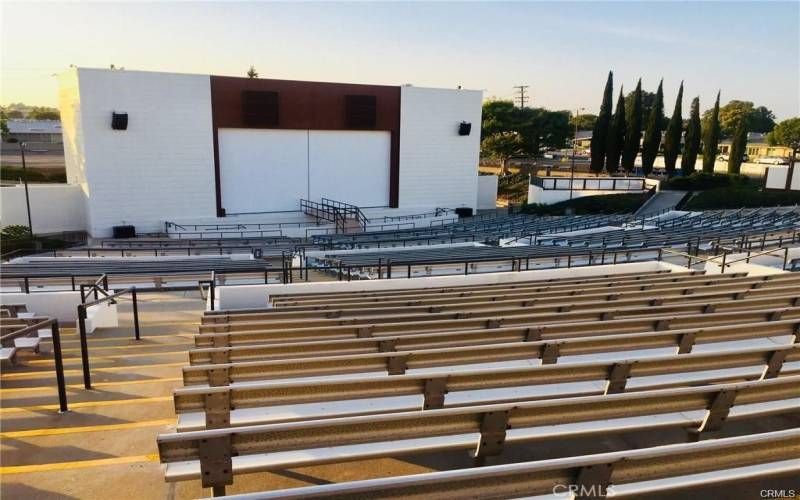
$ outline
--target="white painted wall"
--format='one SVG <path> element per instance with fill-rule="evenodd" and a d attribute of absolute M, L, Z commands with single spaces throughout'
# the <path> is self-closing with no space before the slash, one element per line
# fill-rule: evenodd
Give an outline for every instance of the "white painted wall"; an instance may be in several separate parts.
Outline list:
<path fill-rule="evenodd" d="M 401 208 L 417 206 L 462 207 L 477 207 L 478 170 L 482 97 L 482 91 L 420 88 L 405 85 L 401 90 L 401 104 L 399 204 Z M 472 123 L 472 130 L 470 136 L 458 136 L 458 127 L 461 121 Z"/>
<path fill-rule="evenodd" d="M 309 180 L 310 200 L 317 201 L 323 197 L 364 207 L 389 206 L 389 192 L 391 137 L 389 131 L 320 131 L 312 130 L 309 134 Z"/>
<path fill-rule="evenodd" d="M 52 233 L 64 231 L 83 231 L 87 224 L 84 195 L 80 185 L 62 184 L 30 184 L 29 189 L 32 225 L 34 233 L 39 234 Z M 0 187 L 0 222 L 1 226 L 16 224 L 27 226 L 27 216 L 24 185 Z"/>
<path fill-rule="evenodd" d="M 163 231 L 163 220 L 216 217 L 210 87 L 209 76 L 80 68 L 67 71 L 60 78 L 60 96 L 68 180 L 81 186 L 86 200 L 87 228 L 93 237 L 109 237 L 113 225 L 134 224 L 139 232 Z M 401 96 L 399 207 L 477 207 L 477 178 L 482 92 L 478 91 L 402 87 Z M 312 164 L 311 191 L 294 177 L 290 182 L 271 182 L 283 188 L 273 197 L 286 209 L 298 209 L 280 199 L 305 188 L 308 198 L 322 195 L 361 205 L 386 205 L 388 201 L 388 173 L 387 133 L 349 132 L 347 137 L 320 131 L 320 143 L 310 142 L 309 153 L 327 163 Z M 112 111 L 129 113 L 128 130 L 112 131 L 110 124 Z M 229 196 L 222 204 L 230 213 L 255 208 L 246 204 L 237 207 Z M 470 136 L 458 136 L 458 126 L 463 121 L 473 124 Z M 264 196 L 250 191 L 238 194 L 247 201 Z M 344 174 L 345 181 L 330 178 L 334 170 Z"/>
<path fill-rule="evenodd" d="M 58 319 L 61 324 L 74 325 L 77 321 L 77 308 L 81 303 L 79 291 L 52 291 L 54 292 L 16 293 L 0 293 L 0 303 L 17 304 L 25 304 L 27 311 L 32 312 L 39 316 Z M 87 316 L 86 327 L 88 334 L 100 327 L 118 327 L 117 305 L 107 302 L 99 305 L 92 306 L 87 309 Z"/>
<path fill-rule="evenodd" d="M 478 179 L 477 209 L 481 210 L 486 209 L 495 209 L 496 205 L 498 188 L 498 176 L 492 175 L 480 175 Z"/>
<path fill-rule="evenodd" d="M 653 179 L 645 179 L 646 190 L 628 189 L 634 187 L 638 187 L 641 183 L 641 178 L 586 178 L 586 187 L 591 189 L 583 190 L 584 184 L 584 177 L 575 177 L 573 184 L 572 198 L 628 193 L 643 193 L 652 188 L 660 190 L 660 181 Z M 570 193 L 569 189 L 571 179 L 566 177 L 544 177 L 546 189 L 530 184 L 528 194 L 528 203 L 553 204 L 570 199 Z M 616 190 L 611 189 L 616 186 Z"/>
<path fill-rule="evenodd" d="M 185 216 L 214 216 L 216 212 L 210 92 L 209 76 L 118 70 L 70 69 L 62 78 L 62 105 L 73 108 L 64 129 L 65 156 L 69 180 L 79 180 L 85 178 L 89 229 L 93 237 L 109 236 L 113 225 L 134 224 L 139 232 L 163 230 L 160 220 Z M 128 129 L 122 132 L 111 129 L 111 111 L 129 113 Z M 78 96 L 73 95 L 74 78 L 79 86 Z"/>
<path fill-rule="evenodd" d="M 224 129 L 219 129 L 218 136 L 222 200 L 222 205 L 229 214 L 274 211 L 299 210 L 299 199 L 308 197 L 308 131 L 302 130 Z"/>
<path fill-rule="evenodd" d="M 770 166 L 767 171 L 766 182 L 765 186 L 769 189 L 785 189 L 787 177 L 789 173 L 789 166 Z"/>

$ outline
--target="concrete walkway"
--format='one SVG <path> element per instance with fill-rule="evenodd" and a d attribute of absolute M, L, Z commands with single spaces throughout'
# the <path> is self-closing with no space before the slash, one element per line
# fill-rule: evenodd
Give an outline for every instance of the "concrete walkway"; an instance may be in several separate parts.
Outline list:
<path fill-rule="evenodd" d="M 669 208 L 674 208 L 680 201 L 687 192 L 681 191 L 668 191 L 664 190 L 657 193 L 635 212 L 635 216 L 639 217 L 657 213 L 665 210 Z"/>

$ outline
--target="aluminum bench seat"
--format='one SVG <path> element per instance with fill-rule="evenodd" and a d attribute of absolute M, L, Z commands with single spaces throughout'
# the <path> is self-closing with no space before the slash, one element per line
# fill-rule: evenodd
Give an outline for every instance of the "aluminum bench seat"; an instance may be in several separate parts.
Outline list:
<path fill-rule="evenodd" d="M 12 365 L 16 364 L 17 358 L 16 356 L 17 352 L 17 347 L 0 347 L 0 360 L 3 364 L 7 364 Z"/>
<path fill-rule="evenodd" d="M 15 347 L 19 350 L 30 350 L 38 353 L 41 342 L 41 340 L 38 336 L 36 337 L 25 337 L 14 339 Z"/>
<path fill-rule="evenodd" d="M 613 488 L 613 498 L 644 497 L 655 494 L 695 490 L 711 484 L 733 483 L 737 481 L 759 479 L 766 481 L 774 477 L 800 474 L 800 462 L 797 458 L 797 444 L 800 440 L 800 430 L 792 429 L 744 436 L 729 437 L 695 443 L 663 445 L 654 447 L 467 469 L 434 472 L 243 494 L 220 497 L 231 500 L 281 500 L 316 498 L 326 499 L 375 498 L 434 498 L 446 500 L 466 498 L 532 498 L 538 500 L 556 500 L 572 496 L 566 484 L 582 485 L 602 498 Z M 583 474 L 593 470 L 603 471 L 598 475 Z"/>
<path fill-rule="evenodd" d="M 504 439 L 498 445 L 556 439 L 560 440 L 674 427 L 696 427 L 700 430 L 715 430 L 718 421 L 714 401 L 721 394 L 734 394 L 736 404 L 729 405 L 725 422 L 749 419 L 795 412 L 800 404 L 800 376 L 772 380 L 706 387 L 561 399 L 504 405 L 493 405 L 369 416 L 349 417 L 158 435 L 160 459 L 166 465 L 167 482 L 201 478 L 201 439 L 210 443 L 229 438 L 233 475 L 238 474 L 353 460 L 398 456 L 429 451 L 475 449 L 478 455 L 499 452 L 483 433 L 495 434 L 482 425 L 480 416 L 504 414 L 507 424 L 502 424 Z"/>

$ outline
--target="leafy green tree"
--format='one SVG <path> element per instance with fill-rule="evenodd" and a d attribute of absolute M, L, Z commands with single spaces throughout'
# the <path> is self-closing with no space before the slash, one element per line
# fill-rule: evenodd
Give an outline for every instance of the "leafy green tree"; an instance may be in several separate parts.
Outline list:
<path fill-rule="evenodd" d="M 748 120 L 747 115 L 743 115 L 740 119 L 734 134 L 729 154 L 728 163 L 728 173 L 733 174 L 739 174 L 740 172 L 742 160 L 746 150 L 748 127 Z"/>
<path fill-rule="evenodd" d="M 718 92 L 714 107 L 706 124 L 703 125 L 703 172 L 713 173 L 717 154 L 720 135 L 719 114 L 720 92 Z"/>
<path fill-rule="evenodd" d="M 654 103 L 656 99 L 656 92 L 649 92 L 645 90 L 641 90 L 641 104 L 643 121 L 640 126 L 641 126 L 643 132 L 645 124 L 644 120 L 648 118 L 652 109 Z M 627 110 L 633 105 L 633 102 L 636 98 L 636 90 L 628 93 L 625 99 L 625 106 Z M 662 123 L 662 130 L 666 128 L 668 124 L 668 119 L 662 114 L 660 119 Z"/>
<path fill-rule="evenodd" d="M 29 239 L 31 235 L 27 226 L 19 225 L 8 225 L 3 227 L 0 231 L 0 235 L 3 239 L 14 240 L 20 240 Z"/>
<path fill-rule="evenodd" d="M 12 110 L 8 110 L 5 114 L 8 119 L 20 119 L 24 118 L 24 114 L 21 110 L 15 109 L 10 109 Z"/>
<path fill-rule="evenodd" d="M 747 122 L 751 132 L 768 133 L 775 127 L 775 117 L 772 111 L 763 106 L 755 107 L 753 102 L 747 101 L 731 100 L 719 109 L 719 124 L 722 137 L 732 137 L 735 132 L 742 117 L 746 115 L 748 122 Z M 707 110 L 703 115 L 703 123 L 707 123 L 711 116 L 713 110 Z"/>
<path fill-rule="evenodd" d="M 619 168 L 625 140 L 626 132 L 625 101 L 623 91 L 621 86 L 619 97 L 617 101 L 615 112 L 611 121 L 611 126 L 608 136 L 608 140 L 606 162 L 606 167 L 609 173 L 616 172 Z"/>
<path fill-rule="evenodd" d="M 569 112 L 563 111 L 551 111 L 541 108 L 518 108 L 510 101 L 489 101 L 484 103 L 481 128 L 481 135 L 482 139 L 504 132 L 515 132 L 519 134 L 522 142 L 521 154 L 532 156 L 538 156 L 543 148 L 562 148 L 572 134 L 572 129 L 569 124 Z"/>
<path fill-rule="evenodd" d="M 591 144 L 591 163 L 590 167 L 592 171 L 598 174 L 603 170 L 605 161 L 612 107 L 613 79 L 613 72 L 609 71 L 598 118 L 593 129 Z"/>
<path fill-rule="evenodd" d="M 490 156 L 497 158 L 501 161 L 503 176 L 508 173 L 507 162 L 511 157 L 519 155 L 523 153 L 523 141 L 521 136 L 518 132 L 512 131 L 500 132 L 490 135 L 482 140 L 481 145 L 481 151 Z"/>
<path fill-rule="evenodd" d="M 524 153 L 530 156 L 538 157 L 542 155 L 544 150 L 550 148 L 562 148 L 573 133 L 572 129 L 569 124 L 569 111 L 552 111 L 542 108 L 518 108 L 522 123 L 518 130 L 522 137 L 524 145 L 523 149 Z"/>
<path fill-rule="evenodd" d="M 767 137 L 768 143 L 775 146 L 785 146 L 792 149 L 792 155 L 791 159 L 793 160 L 800 150 L 800 117 L 795 117 L 780 122 Z"/>
<path fill-rule="evenodd" d="M 0 135 L 3 143 L 9 138 L 10 133 L 7 124 L 7 117 L 5 112 L 0 112 Z"/>
<path fill-rule="evenodd" d="M 253 65 L 252 64 L 247 72 L 247 77 L 252 79 L 253 78 L 258 78 L 258 73 Z"/>
<path fill-rule="evenodd" d="M 641 80 L 640 78 L 635 89 L 629 96 L 634 95 L 629 104 L 627 96 L 624 106 L 627 112 L 626 121 L 626 132 L 622 157 L 622 167 L 627 172 L 633 171 L 635 160 L 639 151 L 642 134 L 642 97 Z"/>
<path fill-rule="evenodd" d="M 684 139 L 684 143 L 683 154 L 681 160 L 681 169 L 684 176 L 688 176 L 694 171 L 701 141 L 701 122 L 699 110 L 699 97 L 695 97 L 691 103 L 690 117 L 687 124 Z"/>
<path fill-rule="evenodd" d="M 656 98 L 650 111 L 644 135 L 644 140 L 642 146 L 642 169 L 645 175 L 649 175 L 652 171 L 654 162 L 658 152 L 662 137 L 661 136 L 662 128 L 663 123 L 661 119 L 663 115 L 663 79 L 659 84 L 656 94 Z"/>
<path fill-rule="evenodd" d="M 680 152 L 680 146 L 683 122 L 682 117 L 683 82 L 681 82 L 674 109 L 672 116 L 667 127 L 664 139 L 664 154 L 665 168 L 668 177 L 674 176 L 677 159 Z"/>
<path fill-rule="evenodd" d="M 576 122 L 577 124 L 577 129 L 585 131 L 588 130 L 592 130 L 597 120 L 598 116 L 593 114 L 581 114 L 577 116 L 570 115 L 570 119 L 569 123 L 572 129 L 576 129 Z"/>

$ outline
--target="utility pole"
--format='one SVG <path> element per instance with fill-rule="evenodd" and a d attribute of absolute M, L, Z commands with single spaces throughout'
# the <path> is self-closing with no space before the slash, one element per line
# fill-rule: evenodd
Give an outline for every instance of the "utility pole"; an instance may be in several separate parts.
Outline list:
<path fill-rule="evenodd" d="M 519 103 L 519 107 L 521 108 L 525 107 L 525 104 L 528 97 L 526 94 L 526 89 L 529 88 L 529 85 L 520 85 L 512 87 L 518 90 L 516 94 L 515 99 L 517 99 Z"/>

